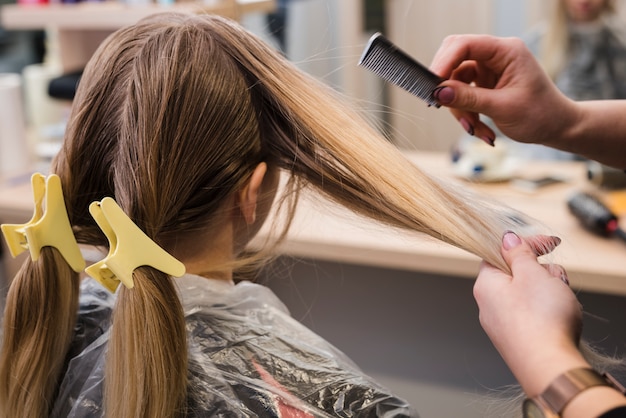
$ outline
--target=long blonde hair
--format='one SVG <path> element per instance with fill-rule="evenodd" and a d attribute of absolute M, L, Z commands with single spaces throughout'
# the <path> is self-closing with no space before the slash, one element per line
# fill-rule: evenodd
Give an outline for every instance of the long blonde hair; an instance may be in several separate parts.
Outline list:
<path fill-rule="evenodd" d="M 513 210 L 468 196 L 437 182 L 412 164 L 356 111 L 351 109 L 331 88 L 296 69 L 291 63 L 234 22 L 215 16 L 197 16 L 171 13 L 156 15 L 111 35 L 99 48 L 85 70 L 78 89 L 62 150 L 53 163 L 53 171 L 61 177 L 69 217 L 79 243 L 102 246 L 108 243 L 89 215 L 88 204 L 112 195 L 133 221 L 151 238 L 175 254 L 177 241 L 210 228 L 225 201 L 244 185 L 256 165 L 262 161 L 290 175 L 286 190 L 288 214 L 293 214 L 293 201 L 302 187 L 310 187 L 358 213 L 394 227 L 421 232 L 470 252 L 507 271 L 500 254 L 501 237 L 507 229 L 527 236 L 534 223 Z M 187 347 L 183 312 L 171 278 L 147 266 L 134 272 L 135 288 L 119 290 L 108 344 L 105 384 L 105 414 L 114 417 L 178 417 L 186 414 Z M 38 269 L 24 268 L 12 285 L 5 316 L 0 392 L 1 416 L 46 416 L 63 366 L 24 381 L 35 369 L 46 369 L 45 364 L 63 364 L 67 350 L 67 329 L 59 336 L 56 323 L 16 326 L 10 315 L 25 306 L 53 317 L 75 317 L 77 292 L 64 292 L 62 306 L 47 307 L 49 296 L 34 300 L 30 288 L 18 293 L 12 288 L 20 283 L 42 283 L 54 280 L 76 289 L 76 278 L 60 271 L 57 260 Z M 59 342 L 55 350 L 40 344 L 24 351 L 24 340 L 44 337 Z M 28 338 L 15 337 L 32 329 Z M 54 249 L 44 259 L 52 261 Z M 286 230 L 276 231 L 279 239 Z M 47 310 L 64 311 L 59 315 Z"/>
<path fill-rule="evenodd" d="M 553 5 L 548 22 L 547 29 L 539 49 L 539 60 L 542 64 L 545 70 L 552 80 L 555 80 L 567 63 L 567 59 L 570 46 L 569 25 L 570 25 L 566 3 L 564 0 L 553 0 Z M 600 18 L 604 19 L 616 13 L 616 8 L 614 0 L 605 0 Z"/>

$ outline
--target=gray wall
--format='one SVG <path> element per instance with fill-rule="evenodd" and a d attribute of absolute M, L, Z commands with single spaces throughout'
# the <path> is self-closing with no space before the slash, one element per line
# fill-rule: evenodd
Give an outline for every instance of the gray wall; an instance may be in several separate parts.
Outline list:
<path fill-rule="evenodd" d="M 271 287 L 288 306 L 294 317 L 341 349 L 368 373 L 411 402 L 423 417 L 485 417 L 487 404 L 483 396 L 516 382 L 480 327 L 472 292 L 473 281 L 466 278 L 444 277 L 421 273 L 315 261 L 283 258 L 267 268 L 261 282 Z M 621 319 L 626 318 L 626 298 L 605 295 L 582 293 L 578 296 L 589 314 L 584 317 L 584 336 L 591 341 L 598 342 L 611 353 L 625 353 L 626 330 Z"/>

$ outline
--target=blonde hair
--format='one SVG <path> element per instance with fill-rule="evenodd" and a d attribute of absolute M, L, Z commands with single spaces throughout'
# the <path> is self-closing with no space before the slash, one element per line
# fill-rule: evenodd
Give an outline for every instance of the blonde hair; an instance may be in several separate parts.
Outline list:
<path fill-rule="evenodd" d="M 567 59 L 570 48 L 569 21 L 567 7 L 564 0 L 554 0 L 552 9 L 548 23 L 546 33 L 540 46 L 539 59 L 545 70 L 552 80 L 555 80 L 567 63 Z M 614 0 L 605 0 L 603 9 L 600 17 L 605 18 L 616 13 L 616 8 Z"/>
<path fill-rule="evenodd" d="M 504 270 L 509 269 L 500 256 L 501 236 L 509 229 L 523 236 L 534 232 L 532 222 L 517 212 L 450 189 L 422 172 L 327 86 L 298 70 L 278 53 L 235 23 L 216 16 L 194 16 L 169 13 L 156 15 L 113 34 L 102 44 L 85 70 L 77 92 L 63 147 L 52 167 L 62 180 L 68 213 L 78 242 L 105 247 L 106 240 L 89 215 L 88 204 L 112 195 L 133 221 L 151 238 L 175 254 L 177 241 L 209 229 L 226 200 L 245 184 L 256 165 L 262 161 L 289 174 L 286 195 L 288 215 L 292 215 L 298 189 L 308 186 L 358 213 L 394 227 L 421 232 L 471 252 Z M 171 278 L 147 266 L 134 272 L 135 288 L 119 289 L 107 352 L 105 387 L 105 414 L 116 417 L 181 416 L 186 414 L 187 347 L 183 312 Z M 26 352 L 13 335 L 24 331 L 5 319 L 2 361 L 1 381 L 0 406 L 3 416 L 43 416 L 28 410 L 48 411 L 59 372 L 38 375 L 25 382 L 26 368 L 46 369 L 42 364 L 62 364 L 67 351 L 66 336 L 58 336 L 56 322 L 36 328 L 37 336 L 60 340 L 57 351 L 39 344 Z M 23 269 L 17 282 L 68 281 L 75 289 L 76 283 L 48 265 L 38 270 Z M 13 283 L 5 317 L 22 305 L 43 311 L 48 299 L 32 300 L 29 290 L 16 296 Z M 62 296 L 67 303 L 54 309 L 76 314 L 76 292 Z M 42 357 L 39 363 L 27 364 L 32 357 Z M 56 358 L 42 358 L 44 350 Z"/>
<path fill-rule="evenodd" d="M 0 362 L 0 417 L 43 417 L 48 415 L 63 371 L 65 356 L 73 337 L 78 303 L 79 283 L 78 275 L 69 266 L 55 248 L 43 247 L 38 261 L 34 262 L 28 258 L 12 281 L 7 295 L 3 320 L 3 329 Z"/>

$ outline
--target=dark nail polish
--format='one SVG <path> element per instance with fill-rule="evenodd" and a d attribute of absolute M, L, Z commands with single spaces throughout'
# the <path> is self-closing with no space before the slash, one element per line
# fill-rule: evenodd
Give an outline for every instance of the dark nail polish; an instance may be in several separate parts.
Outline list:
<path fill-rule="evenodd" d="M 453 102 L 455 97 L 455 94 L 453 89 L 447 86 L 441 86 L 433 89 L 432 95 L 439 103 L 444 105 L 449 104 Z"/>
<path fill-rule="evenodd" d="M 465 118 L 461 118 L 459 121 L 463 128 L 469 135 L 474 136 L 474 128 L 472 124 L 466 119 Z"/>
<path fill-rule="evenodd" d="M 479 138 L 489 145 L 493 147 L 495 146 L 495 139 L 491 138 L 487 136 L 481 136 L 483 137 Z"/>

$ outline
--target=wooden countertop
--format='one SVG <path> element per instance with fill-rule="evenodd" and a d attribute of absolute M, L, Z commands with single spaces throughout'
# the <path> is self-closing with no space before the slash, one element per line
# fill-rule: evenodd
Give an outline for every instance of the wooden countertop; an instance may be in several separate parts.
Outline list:
<path fill-rule="evenodd" d="M 432 175 L 464 184 L 492 199 L 500 201 L 541 221 L 564 241 L 553 254 L 551 260 L 566 267 L 573 288 L 591 291 L 626 295 L 626 243 L 593 235 L 583 229 L 567 209 L 566 200 L 570 194 L 588 187 L 586 180 L 586 169 L 583 163 L 565 162 L 533 162 L 525 166 L 524 171 L 532 177 L 547 174 L 563 176 L 570 180 L 565 183 L 552 185 L 532 194 L 512 187 L 507 183 L 491 184 L 474 184 L 452 178 L 448 156 L 438 153 L 413 153 L 408 155 L 418 166 Z M 339 207 L 329 207 L 327 202 L 320 204 L 318 198 L 310 199 L 305 196 L 299 208 L 288 238 L 279 251 L 294 256 L 365 265 L 403 269 L 470 278 L 475 278 L 480 260 L 471 254 L 423 235 L 393 230 L 361 218 Z"/>
<path fill-rule="evenodd" d="M 464 251 L 422 235 L 393 230 L 361 218 L 339 207 L 304 194 L 288 237 L 279 249 L 280 253 L 291 256 L 415 271 L 471 278 L 475 278 L 479 263 L 478 258 Z M 532 162 L 524 166 L 524 172 L 537 176 L 543 174 L 565 176 L 569 182 L 548 186 L 538 192 L 530 194 L 511 187 L 508 183 L 490 184 L 470 184 L 473 190 L 505 203 L 541 221 L 564 240 L 550 260 L 566 266 L 573 289 L 622 295 L 626 295 L 626 243 L 595 236 L 584 230 L 569 212 L 565 202 L 569 195 L 586 187 L 584 164 L 571 162 Z M 32 213 L 30 185 L 26 175 L 0 187 L 0 223 L 4 219 L 29 219 Z M 407 156 L 429 174 L 466 185 L 470 183 L 452 178 L 448 156 L 438 153 L 411 153 Z"/>

